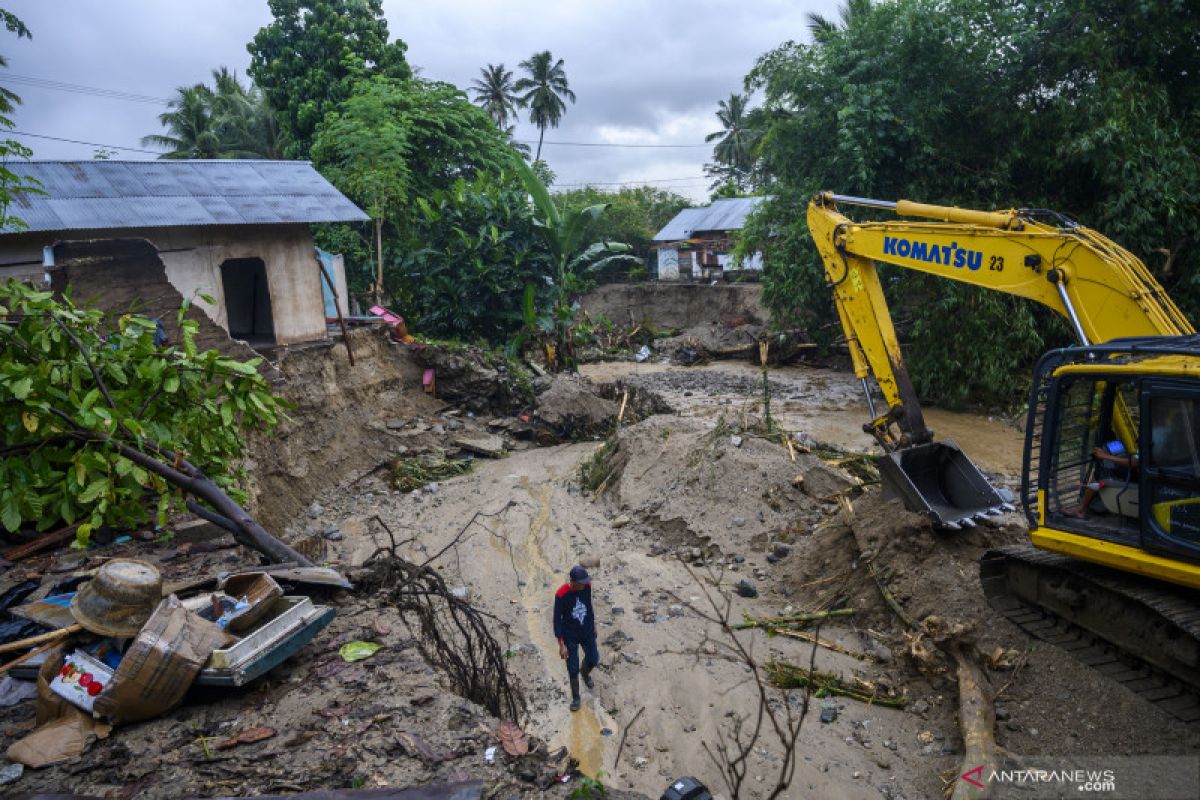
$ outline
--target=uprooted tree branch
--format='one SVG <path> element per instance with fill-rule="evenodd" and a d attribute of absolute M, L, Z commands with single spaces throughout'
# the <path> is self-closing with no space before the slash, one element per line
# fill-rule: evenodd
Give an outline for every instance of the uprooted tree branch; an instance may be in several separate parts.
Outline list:
<path fill-rule="evenodd" d="M 787 792 L 795 773 L 800 732 L 808 713 L 812 696 L 811 685 L 805 685 L 801 695 L 799 714 L 793 710 L 790 693 L 772 686 L 765 670 L 742 639 L 738 637 L 731 622 L 733 610 L 730 597 L 713 588 L 721 585 L 721 576 L 710 571 L 706 580 L 685 565 L 694 583 L 703 594 L 703 608 L 674 594 L 674 599 L 696 614 L 701 620 L 718 629 L 721 638 L 713 640 L 707 634 L 699 646 L 713 645 L 717 654 L 748 668 L 757 700 L 756 708 L 748 714 L 734 714 L 728 729 L 716 743 L 703 742 L 702 747 L 719 770 L 732 799 L 743 797 L 752 755 L 766 741 L 771 741 L 783 751 L 774 782 L 766 796 L 770 800 L 782 796 Z M 809 672 L 815 673 L 815 644 L 810 653 Z"/>
<path fill-rule="evenodd" d="M 7 445 L 0 467 L 0 526 L 13 533 L 27 526 L 42 530 L 79 521 L 75 536 L 84 544 L 98 526 L 164 525 L 169 511 L 186 507 L 229 530 L 238 542 L 261 552 L 272 561 L 311 565 L 309 560 L 268 533 L 243 508 L 237 467 L 247 431 L 273 427 L 285 404 L 270 392 L 255 363 L 245 363 L 195 348 L 196 323 L 186 319 L 187 304 L 177 316 L 183 341 L 171 347 L 156 341 L 157 321 L 132 315 L 109 321 L 101 311 L 79 308 L 70 300 L 11 281 L 0 285 L 0 423 Z"/>
<path fill-rule="evenodd" d="M 526 705 L 520 688 L 508 670 L 504 649 L 492 633 L 492 628 L 500 621 L 452 593 L 442 577 L 430 564 L 450 548 L 445 548 L 422 564 L 414 564 L 396 553 L 399 545 L 382 520 L 376 520 L 386 529 L 393 546 L 376 551 L 358 585 L 378 599 L 393 606 L 414 633 L 418 649 L 425 660 L 445 674 L 453 691 L 485 708 L 495 717 L 518 721 L 524 716 Z"/>

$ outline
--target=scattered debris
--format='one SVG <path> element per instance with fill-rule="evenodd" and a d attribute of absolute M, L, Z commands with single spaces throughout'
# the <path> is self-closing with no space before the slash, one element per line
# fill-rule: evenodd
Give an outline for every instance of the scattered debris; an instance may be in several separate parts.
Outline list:
<path fill-rule="evenodd" d="M 501 744 L 506 753 L 512 756 L 520 756 L 529 752 L 529 743 L 527 735 L 520 727 L 511 721 L 506 720 L 501 723 L 498 733 Z"/>
<path fill-rule="evenodd" d="M 217 750 L 227 750 L 242 745 L 256 743 L 276 736 L 276 731 L 271 727 L 261 726 L 245 730 L 215 745 Z"/>
<path fill-rule="evenodd" d="M 380 645 L 372 642 L 358 641 L 353 641 L 345 644 L 340 647 L 338 652 L 343 661 L 350 663 L 366 659 L 375 654 L 381 647 Z"/>

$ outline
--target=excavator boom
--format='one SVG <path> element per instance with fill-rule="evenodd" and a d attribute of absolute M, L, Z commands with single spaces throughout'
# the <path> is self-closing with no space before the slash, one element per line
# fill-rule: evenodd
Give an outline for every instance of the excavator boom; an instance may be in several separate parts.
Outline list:
<path fill-rule="evenodd" d="M 1190 323 L 1138 258 L 1106 237 L 1052 212 L 1028 210 L 980 211 L 902 201 L 892 202 L 821 193 L 808 204 L 808 225 L 822 260 L 856 373 L 871 399 L 866 378 L 873 377 L 889 408 L 865 426 L 886 452 L 880 460 L 881 474 L 888 488 L 902 497 L 910 508 L 927 514 L 943 527 L 963 526 L 1006 505 L 976 467 L 952 442 L 934 442 L 907 371 L 875 264 L 885 263 L 1034 300 L 1067 318 L 1081 346 L 1126 337 L 1183 335 L 1194 331 Z M 839 203 L 887 210 L 936 222 L 902 220 L 855 222 L 837 211 Z M 1126 421 L 1121 437 L 1133 448 L 1134 431 Z"/>

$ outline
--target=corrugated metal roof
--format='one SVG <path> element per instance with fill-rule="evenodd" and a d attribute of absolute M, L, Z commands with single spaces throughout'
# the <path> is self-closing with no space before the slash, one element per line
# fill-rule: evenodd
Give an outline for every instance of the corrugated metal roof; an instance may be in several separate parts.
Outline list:
<path fill-rule="evenodd" d="M 28 231 L 48 231 L 212 225 L 275 224 L 365 221 L 370 218 L 305 161 L 203 160 L 157 161 L 34 161 L 9 166 L 16 172 L 39 181 L 45 194 L 19 194 L 8 212 L 28 223 Z"/>
<path fill-rule="evenodd" d="M 767 197 L 748 197 L 716 200 L 707 207 L 684 209 L 661 230 L 654 237 L 654 241 L 680 241 L 689 239 L 695 232 L 736 230 L 741 229 L 745 223 L 745 219 L 758 204 L 771 198 Z"/>

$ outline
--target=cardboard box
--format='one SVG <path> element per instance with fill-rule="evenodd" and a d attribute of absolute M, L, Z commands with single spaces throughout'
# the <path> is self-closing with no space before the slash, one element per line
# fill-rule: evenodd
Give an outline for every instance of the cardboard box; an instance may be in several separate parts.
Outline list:
<path fill-rule="evenodd" d="M 93 711 L 118 723 L 134 722 L 159 716 L 179 703 L 214 649 L 223 646 L 229 639 L 228 635 L 214 624 L 187 610 L 175 596 L 171 595 L 163 600 L 129 647 L 113 676 L 108 688 L 95 699 Z"/>
<path fill-rule="evenodd" d="M 65 657 L 63 665 L 49 684 L 51 691 L 87 712 L 92 712 L 96 697 L 111 684 L 113 670 L 80 650 L 76 650 Z"/>

